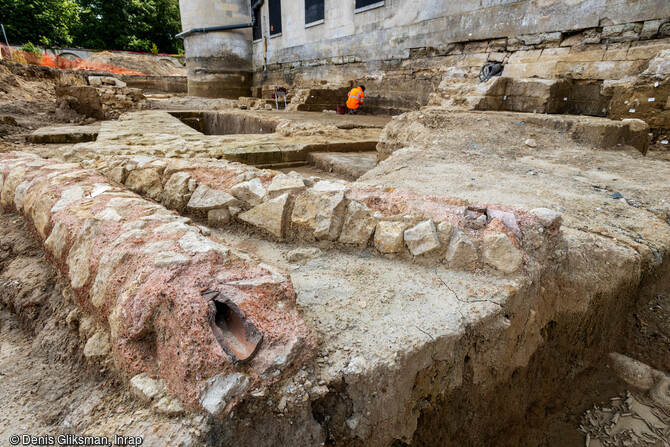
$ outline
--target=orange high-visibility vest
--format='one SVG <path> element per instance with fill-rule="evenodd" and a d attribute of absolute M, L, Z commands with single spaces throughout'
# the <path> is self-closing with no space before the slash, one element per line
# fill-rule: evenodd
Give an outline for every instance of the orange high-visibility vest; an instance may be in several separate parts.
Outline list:
<path fill-rule="evenodd" d="M 351 90 L 348 94 L 348 99 L 346 104 L 349 109 L 356 109 L 360 107 L 358 106 L 364 102 L 364 94 L 363 90 L 359 87 L 358 87 Z"/>

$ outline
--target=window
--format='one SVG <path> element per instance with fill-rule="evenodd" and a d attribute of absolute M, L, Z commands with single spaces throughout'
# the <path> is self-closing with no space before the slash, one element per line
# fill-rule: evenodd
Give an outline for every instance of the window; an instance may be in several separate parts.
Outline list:
<path fill-rule="evenodd" d="M 354 12 L 360 12 L 382 6 L 384 5 L 384 0 L 355 0 L 355 7 L 356 11 Z M 361 10 L 363 11 L 358 11 Z"/>
<path fill-rule="evenodd" d="M 261 7 L 254 8 L 251 13 L 253 17 L 254 23 L 252 30 L 253 38 L 254 42 L 256 40 L 262 39 L 261 15 Z M 251 3 L 257 3 L 256 0 L 251 0 Z"/>
<path fill-rule="evenodd" d="M 309 24 L 320 21 L 324 21 L 324 0 L 305 0 L 305 24 Z"/>
<path fill-rule="evenodd" d="M 281 9 L 281 0 L 269 0 L 268 3 L 269 14 L 270 32 L 270 36 L 281 34 L 282 30 Z"/>

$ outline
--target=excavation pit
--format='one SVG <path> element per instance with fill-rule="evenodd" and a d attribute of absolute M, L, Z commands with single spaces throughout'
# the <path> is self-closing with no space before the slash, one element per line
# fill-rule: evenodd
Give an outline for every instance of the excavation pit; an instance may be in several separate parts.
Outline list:
<path fill-rule="evenodd" d="M 205 135 L 226 135 L 249 134 L 270 134 L 276 132 L 277 122 L 275 120 L 252 115 L 245 115 L 212 111 L 206 111 L 202 112 L 171 112 L 170 114 L 197 131 Z"/>

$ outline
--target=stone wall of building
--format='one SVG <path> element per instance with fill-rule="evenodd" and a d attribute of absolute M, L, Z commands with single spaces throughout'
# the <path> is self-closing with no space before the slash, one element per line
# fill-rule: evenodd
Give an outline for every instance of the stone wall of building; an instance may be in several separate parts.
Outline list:
<path fill-rule="evenodd" d="M 513 66 L 504 74 L 517 77 L 555 77 L 574 72 L 581 79 L 619 78 L 640 73 L 659 50 L 668 47 L 668 41 L 658 40 L 670 36 L 670 3 L 662 0 L 620 1 L 591 0 L 493 1 L 429 2 L 386 0 L 382 6 L 361 12 L 355 12 L 354 1 L 326 2 L 324 23 L 305 26 L 304 1 L 284 0 L 282 4 L 282 34 L 269 37 L 267 1 L 261 10 L 263 37 L 253 43 L 254 95 L 265 97 L 276 84 L 291 88 L 334 89 L 365 82 L 368 87 L 368 109 L 380 113 L 399 113 L 425 105 L 442 80 L 445 70 L 456 69 L 470 75 L 488 61 L 506 62 Z M 590 54 L 583 54 L 585 45 L 592 46 Z"/>

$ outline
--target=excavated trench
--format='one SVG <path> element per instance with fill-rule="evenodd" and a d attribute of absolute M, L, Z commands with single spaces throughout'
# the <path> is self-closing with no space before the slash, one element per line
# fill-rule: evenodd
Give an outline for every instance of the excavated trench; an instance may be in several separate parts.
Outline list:
<path fill-rule="evenodd" d="M 583 411 L 598 401 L 601 393 L 620 393 L 622 384 L 613 379 L 604 386 L 598 382 L 608 374 L 602 358 L 610 351 L 625 352 L 660 369 L 666 369 L 670 362 L 665 339 L 656 340 L 656 348 L 645 351 L 633 343 L 639 339 L 635 321 L 640 311 L 663 296 L 662 305 L 670 301 L 670 266 L 665 255 L 656 253 L 663 263 L 654 267 L 645 267 L 619 253 L 603 261 L 588 262 L 594 255 L 587 246 L 573 257 L 559 258 L 554 265 L 546 265 L 515 299 L 501 306 L 501 326 L 524 327 L 513 340 L 504 329 L 491 331 L 491 320 L 467 326 L 465 334 L 451 348 L 451 356 L 433 356 L 441 344 L 430 336 L 432 343 L 421 345 L 417 352 L 397 361 L 412 363 L 412 355 L 429 357 L 429 365 L 416 374 L 409 368 L 414 393 L 419 396 L 411 412 L 418 415 L 416 428 L 411 438 L 395 439 L 393 446 L 414 445 L 577 445 L 584 440 L 575 428 Z M 362 385 L 341 380 L 328 383 L 327 394 L 308 403 L 310 421 L 318 423 L 328 446 L 371 446 L 368 439 L 354 436 L 357 399 L 352 389 Z M 263 343 L 262 336 L 254 326 L 248 324 L 242 310 L 214 296 L 211 301 L 210 324 L 220 345 L 240 363 L 251 360 Z M 213 112 L 173 112 L 173 116 L 205 135 L 275 133 L 277 123 L 270 119 Z M 251 436 L 242 443 L 229 433 L 243 433 L 244 429 L 230 421 L 214 421 L 207 441 L 214 446 L 236 441 L 240 445 L 254 445 L 260 438 Z M 517 368 L 501 351 L 524 348 L 525 338 L 537 336 L 543 340 L 530 355 L 527 363 Z M 277 423 L 266 408 L 259 410 L 260 401 L 239 407 L 239 414 L 252 420 L 269 418 L 268 427 Z M 542 324 L 538 334 L 526 329 L 536 312 L 550 312 L 556 307 L 562 308 Z M 444 386 L 452 377 L 453 369 L 461 369 L 460 384 Z M 610 264 L 625 266 L 619 278 L 610 277 Z M 305 414 L 287 415 L 286 421 L 301 423 Z M 382 440 L 383 425 L 375 425 L 373 435 Z M 574 307 L 579 307 L 585 302 L 586 309 L 572 310 L 566 302 L 575 299 Z M 557 417 L 562 423 L 558 430 L 552 425 Z M 313 161 L 317 153 L 309 153 L 307 159 Z M 291 430 L 283 428 L 284 436 L 290 436 Z M 666 329 L 669 323 L 654 322 Z M 403 373 L 402 367 L 388 375 Z M 575 404 L 576 393 L 584 397 Z M 591 249 L 601 243 L 593 239 Z M 535 302 L 533 306 L 525 306 L 526 300 Z M 660 350 L 665 356 L 653 356 Z M 333 170 L 334 176 L 345 174 Z M 373 387 L 364 392 L 379 391 Z M 375 381 L 367 376 L 362 381 Z M 603 400 L 612 396 L 603 394 Z"/>
<path fill-rule="evenodd" d="M 190 127 L 206 135 L 260 134 L 270 134 L 275 132 L 278 124 L 276 120 L 269 118 L 264 118 L 256 116 L 212 111 L 199 111 L 197 112 L 171 112 L 170 114 L 178 119 Z"/>

